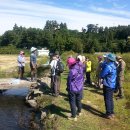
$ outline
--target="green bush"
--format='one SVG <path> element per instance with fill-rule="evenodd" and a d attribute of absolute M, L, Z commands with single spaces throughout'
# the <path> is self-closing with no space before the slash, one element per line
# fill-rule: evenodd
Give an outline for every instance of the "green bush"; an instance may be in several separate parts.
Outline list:
<path fill-rule="evenodd" d="M 28 55 L 30 54 L 29 50 L 17 48 L 16 47 L 12 45 L 10 45 L 6 46 L 0 47 L 0 54 L 19 54 L 19 53 L 22 49 L 26 54 L 27 55 Z"/>

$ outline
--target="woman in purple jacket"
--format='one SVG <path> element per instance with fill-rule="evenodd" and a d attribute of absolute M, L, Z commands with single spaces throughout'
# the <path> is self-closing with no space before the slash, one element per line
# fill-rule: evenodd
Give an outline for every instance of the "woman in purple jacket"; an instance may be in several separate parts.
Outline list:
<path fill-rule="evenodd" d="M 83 67 L 81 62 L 77 62 L 76 59 L 72 58 L 69 58 L 67 61 L 67 62 L 69 69 L 69 74 L 67 80 L 67 88 L 69 100 L 71 111 L 71 116 L 67 118 L 70 120 L 78 121 L 77 120 L 77 116 L 75 115 L 79 115 L 80 116 L 81 114 L 81 110 L 82 106 L 81 101 L 82 97 L 83 85 L 84 81 L 83 74 Z"/>

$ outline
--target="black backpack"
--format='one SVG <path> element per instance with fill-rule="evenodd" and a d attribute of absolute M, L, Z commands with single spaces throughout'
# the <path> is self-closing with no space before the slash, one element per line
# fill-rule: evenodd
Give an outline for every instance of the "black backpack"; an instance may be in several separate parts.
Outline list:
<path fill-rule="evenodd" d="M 60 61 L 58 61 L 57 64 L 56 69 L 56 73 L 59 73 L 57 74 L 62 73 L 63 73 L 64 69 L 64 64 Z"/>

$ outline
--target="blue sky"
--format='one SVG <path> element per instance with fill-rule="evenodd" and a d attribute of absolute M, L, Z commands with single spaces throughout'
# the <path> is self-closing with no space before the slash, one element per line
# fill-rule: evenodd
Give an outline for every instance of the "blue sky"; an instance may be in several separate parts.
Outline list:
<path fill-rule="evenodd" d="M 68 28 L 71 29 L 76 29 L 80 31 L 81 31 L 82 27 L 86 28 L 87 24 L 98 24 L 98 26 L 108 26 L 108 27 L 112 26 L 125 25 L 129 25 L 130 23 L 130 0 L 1 0 L 0 3 L 0 35 L 4 33 L 6 31 L 12 29 L 15 23 L 19 26 L 28 27 L 44 28 L 44 26 L 47 20 L 56 20 L 58 23 L 63 22 L 67 23 Z"/>

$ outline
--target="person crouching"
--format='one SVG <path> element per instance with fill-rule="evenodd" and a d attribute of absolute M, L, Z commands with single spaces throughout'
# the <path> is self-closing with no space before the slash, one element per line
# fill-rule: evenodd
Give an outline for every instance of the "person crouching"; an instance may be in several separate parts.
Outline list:
<path fill-rule="evenodd" d="M 83 74 L 83 69 L 82 65 L 79 64 L 79 62 L 77 62 L 75 58 L 70 58 L 67 60 L 67 64 L 69 68 L 69 72 L 67 80 L 67 88 L 66 90 L 68 91 L 68 95 L 71 111 L 71 116 L 67 118 L 70 120 L 78 121 L 77 120 L 77 115 L 81 116 L 79 115 L 81 115 L 82 103 L 81 105 L 82 95 L 84 81 Z"/>

